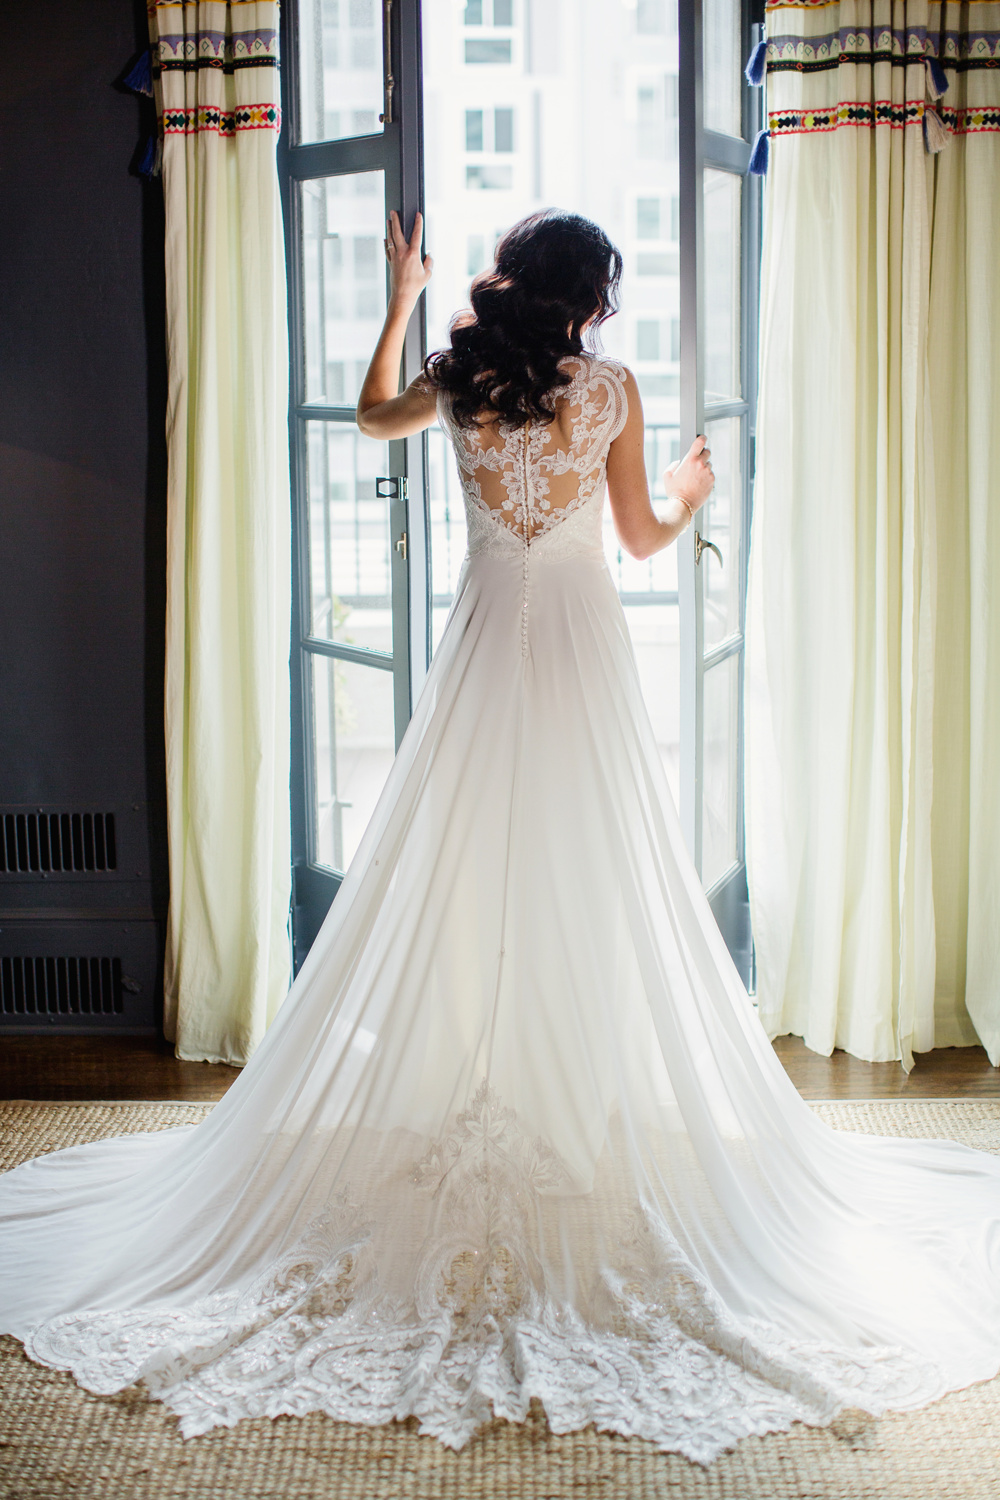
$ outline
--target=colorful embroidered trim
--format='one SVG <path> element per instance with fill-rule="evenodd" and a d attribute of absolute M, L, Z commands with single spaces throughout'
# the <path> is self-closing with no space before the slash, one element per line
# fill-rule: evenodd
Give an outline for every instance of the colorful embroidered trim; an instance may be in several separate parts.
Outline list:
<path fill-rule="evenodd" d="M 238 131 L 263 129 L 280 131 L 281 115 L 279 107 L 274 104 L 256 104 L 237 107 L 229 112 L 212 106 L 198 106 L 180 109 L 168 108 L 163 111 L 163 133 L 188 135 L 204 132 L 213 132 L 225 136 L 234 136 Z"/>
<path fill-rule="evenodd" d="M 156 58 L 160 71 L 193 71 L 203 68 L 219 69 L 228 74 L 247 67 L 276 67 L 278 63 L 278 32 L 271 27 L 256 30 L 228 33 L 212 30 L 202 30 L 191 34 L 161 33 L 157 41 Z"/>
<path fill-rule="evenodd" d="M 921 100 L 898 104 L 888 101 L 842 101 L 832 107 L 795 110 L 777 110 L 769 113 L 768 122 L 771 136 L 830 131 L 846 126 L 869 127 L 880 124 L 887 124 L 892 128 L 903 128 L 907 125 L 922 123 L 925 106 Z"/>
<path fill-rule="evenodd" d="M 844 126 L 870 127 L 885 123 L 895 129 L 922 122 L 925 106 L 923 102 L 911 101 L 905 104 L 895 104 L 888 101 L 863 102 L 844 101 L 828 109 L 778 110 L 769 113 L 768 122 L 771 136 L 833 131 Z M 1000 107 L 949 107 L 938 101 L 934 107 L 949 131 L 957 135 L 1000 130 Z"/>
<path fill-rule="evenodd" d="M 887 28 L 842 28 L 838 31 L 810 37 L 787 34 L 771 37 L 767 43 L 767 68 L 769 72 L 823 72 L 847 65 L 861 66 L 888 63 L 893 66 L 911 66 L 933 56 L 949 67 L 962 72 L 1000 67 L 1000 32 L 980 32 L 964 34 L 948 33 L 935 46 L 929 42 L 926 28 L 912 28 L 906 31 L 892 31 Z"/>
<path fill-rule="evenodd" d="M 951 133 L 960 135 L 972 133 L 1000 131 L 1000 107 L 977 107 L 973 106 L 962 108 L 945 106 L 942 102 L 937 102 L 934 107 Z"/>

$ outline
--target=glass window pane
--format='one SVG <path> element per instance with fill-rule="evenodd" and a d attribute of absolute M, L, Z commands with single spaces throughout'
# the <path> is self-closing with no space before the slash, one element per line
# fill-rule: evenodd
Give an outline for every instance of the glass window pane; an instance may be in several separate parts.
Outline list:
<path fill-rule="evenodd" d="M 637 239 L 659 239 L 661 235 L 661 200 L 657 198 L 640 197 L 637 201 L 636 213 L 637 231 Z"/>
<path fill-rule="evenodd" d="M 385 230 L 383 173 L 375 172 L 312 180 L 300 184 L 302 229 L 301 268 L 305 357 L 305 401 L 332 405 L 354 406 L 383 320 L 386 304 L 386 280 L 383 244 Z"/>
<path fill-rule="evenodd" d="M 299 70 L 298 81 L 299 143 L 306 143 L 379 133 L 383 128 L 379 118 L 383 109 L 382 36 L 382 0 L 303 0 L 298 9 Z"/>
<path fill-rule="evenodd" d="M 713 492 L 698 516 L 697 525 L 701 535 L 718 546 L 723 556 L 723 564 L 709 551 L 703 552 L 701 562 L 703 598 L 704 646 L 707 651 L 741 629 L 740 608 L 740 582 L 742 574 L 742 445 L 743 417 L 736 417 L 706 422 L 706 430 L 716 482 Z"/>
<path fill-rule="evenodd" d="M 705 394 L 707 400 L 737 397 L 741 394 L 740 363 L 740 279 L 742 178 L 732 173 L 706 169 L 704 175 L 705 368 Z"/>
<path fill-rule="evenodd" d="M 511 63 L 511 41 L 498 39 L 478 39 L 465 41 L 465 65 L 507 65 Z"/>
<path fill-rule="evenodd" d="M 470 166 L 466 168 L 466 187 L 471 190 L 499 191 L 509 191 L 513 184 L 513 174 L 511 166 L 501 165 L 493 166 Z"/>
<path fill-rule="evenodd" d="M 702 850 L 702 883 L 708 889 L 731 867 L 737 857 L 739 706 L 740 667 L 743 655 L 739 652 L 711 668 L 704 676 Z"/>
<path fill-rule="evenodd" d="M 319 655 L 311 655 L 312 674 L 313 792 L 313 862 L 337 870 L 346 869 L 357 848 L 382 789 L 394 756 L 393 673 Z"/>
<path fill-rule="evenodd" d="M 637 33 L 641 35 L 659 35 L 665 33 L 667 29 L 667 11 L 666 0 L 636 0 L 635 8 Z"/>
<path fill-rule="evenodd" d="M 514 113 L 512 108 L 497 108 L 494 112 L 494 150 L 498 153 L 505 153 L 514 151 Z"/>
<path fill-rule="evenodd" d="M 310 577 L 310 626 L 313 636 L 383 651 L 392 650 L 389 501 L 376 495 L 376 477 L 389 475 L 388 445 L 363 437 L 354 426 L 315 421 L 306 423 L 306 451 Z"/>
<path fill-rule="evenodd" d="M 740 0 L 703 0 L 703 70 L 704 124 L 707 129 L 736 137 L 742 135 L 743 69 Z"/>
<path fill-rule="evenodd" d="M 646 361 L 658 361 L 660 356 L 660 335 L 661 325 L 658 320 L 638 320 L 636 326 L 636 359 Z"/>

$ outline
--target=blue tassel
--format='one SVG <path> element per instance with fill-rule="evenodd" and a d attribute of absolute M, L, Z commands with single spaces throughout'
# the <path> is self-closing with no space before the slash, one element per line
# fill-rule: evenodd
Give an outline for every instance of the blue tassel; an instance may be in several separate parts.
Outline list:
<path fill-rule="evenodd" d="M 136 93 L 151 97 L 153 96 L 153 89 L 150 50 L 147 48 L 142 51 L 133 67 L 123 80 L 124 86 Z"/>
<path fill-rule="evenodd" d="M 936 97 L 940 98 L 949 89 L 949 79 L 943 65 L 937 57 L 929 57 L 928 61 L 930 73 L 936 93 Z"/>
<path fill-rule="evenodd" d="M 765 175 L 768 169 L 769 153 L 769 131 L 765 129 L 759 132 L 754 141 L 748 167 L 749 172 L 758 175 Z"/>
<path fill-rule="evenodd" d="M 138 164 L 137 171 L 145 180 L 150 181 L 160 174 L 161 153 L 158 135 L 151 135 L 147 140 L 142 156 Z"/>
<path fill-rule="evenodd" d="M 766 71 L 766 57 L 767 43 L 765 39 L 756 44 L 751 53 L 745 68 L 745 76 L 750 86 L 759 86 L 763 84 Z"/>

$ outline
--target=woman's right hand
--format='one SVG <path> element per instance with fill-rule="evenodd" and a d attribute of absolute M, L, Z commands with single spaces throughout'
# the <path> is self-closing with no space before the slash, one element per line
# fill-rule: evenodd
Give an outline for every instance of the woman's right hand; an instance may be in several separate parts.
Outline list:
<path fill-rule="evenodd" d="M 412 308 L 432 276 L 433 261 L 430 256 L 422 258 L 420 251 L 423 228 L 422 214 L 418 211 L 415 215 L 413 230 L 409 242 L 405 238 L 397 211 L 392 209 L 387 226 L 387 236 L 384 243 L 386 256 L 390 269 L 390 300 Z"/>
<path fill-rule="evenodd" d="M 668 496 L 682 498 L 687 505 L 692 515 L 706 503 L 716 480 L 710 463 L 711 453 L 704 436 L 699 435 L 694 440 L 684 458 L 671 464 L 664 473 L 664 482 Z"/>

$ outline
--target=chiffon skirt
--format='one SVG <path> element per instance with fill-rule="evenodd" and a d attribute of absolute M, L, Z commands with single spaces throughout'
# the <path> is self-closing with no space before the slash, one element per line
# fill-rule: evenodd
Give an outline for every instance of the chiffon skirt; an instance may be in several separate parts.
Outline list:
<path fill-rule="evenodd" d="M 186 1436 L 251 1416 L 320 1411 L 368 1425 L 415 1415 L 422 1430 L 458 1448 L 493 1414 L 520 1421 L 537 1397 L 557 1433 L 594 1424 L 706 1462 L 746 1434 L 831 1421 L 842 1407 L 910 1409 L 1000 1368 L 1000 1161 L 954 1144 L 835 1134 L 799 1100 L 761 1030 L 687 857 L 642 699 L 622 609 L 601 556 L 531 557 L 472 556 L 421 699 L 360 850 L 277 1020 L 235 1085 L 200 1126 L 89 1144 L 34 1160 L 0 1178 L 0 1329 L 17 1335 L 35 1361 L 70 1370 L 86 1389 L 111 1393 L 139 1380 L 179 1415 Z"/>

